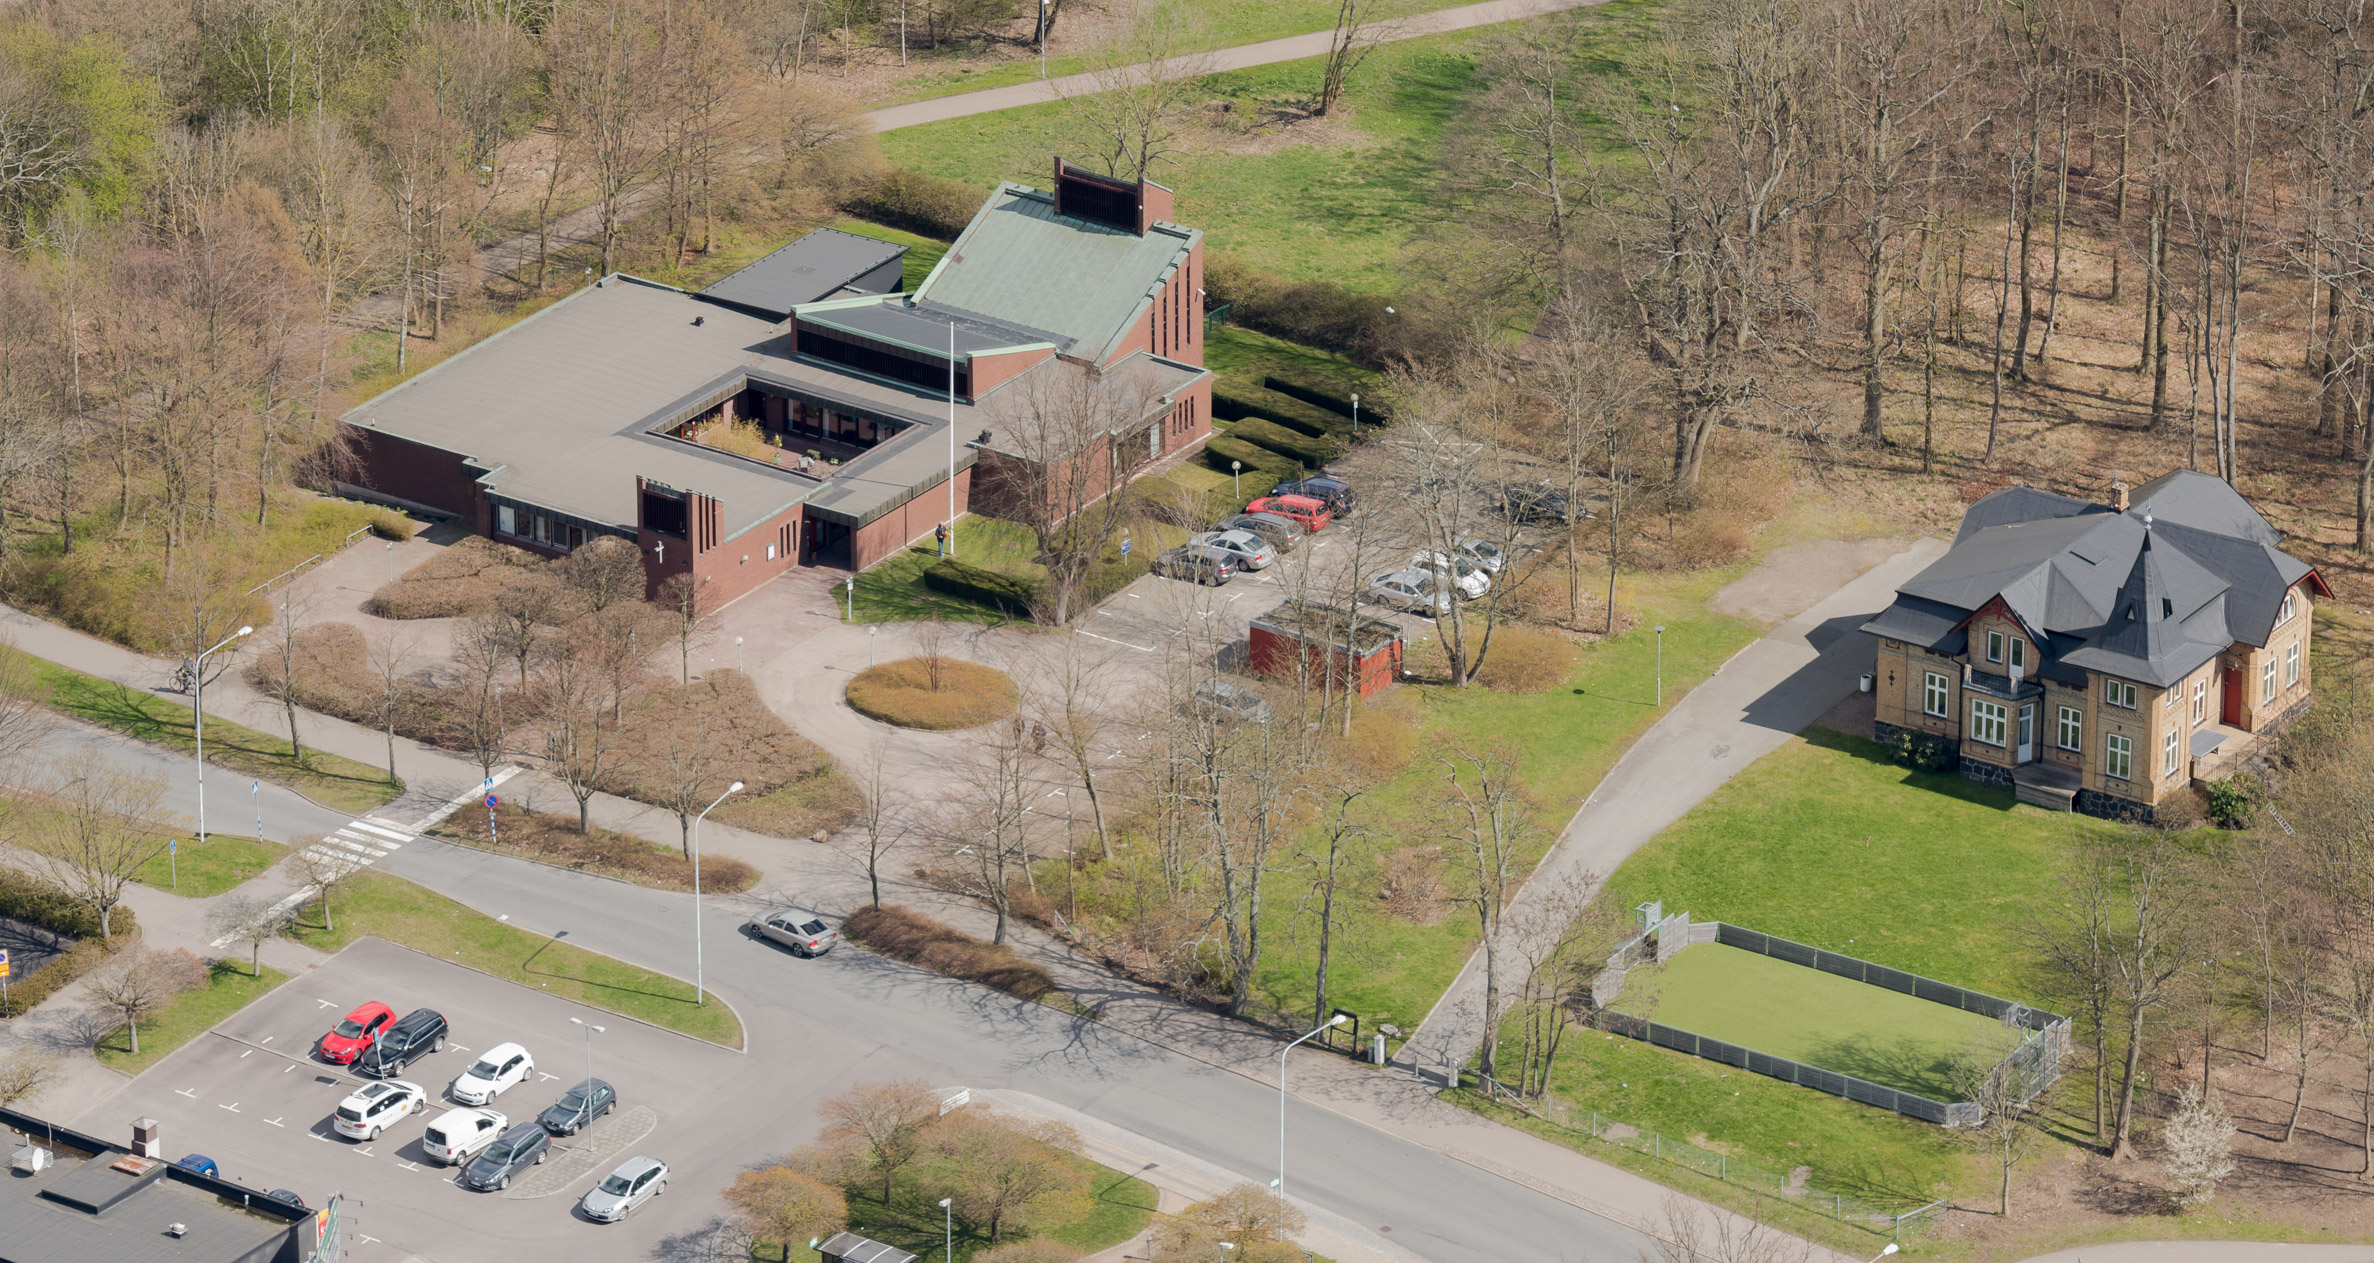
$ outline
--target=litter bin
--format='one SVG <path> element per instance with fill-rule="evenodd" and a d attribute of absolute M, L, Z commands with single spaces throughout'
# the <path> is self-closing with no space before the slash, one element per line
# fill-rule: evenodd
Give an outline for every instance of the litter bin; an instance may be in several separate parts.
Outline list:
<path fill-rule="evenodd" d="M 1859 692 L 1868 694 L 1874 692 L 1874 676 L 1870 673 L 1864 673 L 1860 675 L 1859 686 Z"/>

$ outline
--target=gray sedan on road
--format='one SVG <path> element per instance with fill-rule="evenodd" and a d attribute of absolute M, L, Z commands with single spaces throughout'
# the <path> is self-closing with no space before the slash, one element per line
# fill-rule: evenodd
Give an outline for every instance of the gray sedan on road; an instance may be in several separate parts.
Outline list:
<path fill-rule="evenodd" d="M 826 923 L 814 913 L 798 909 L 786 909 L 754 918 L 745 925 L 745 933 L 777 942 L 799 954 L 813 957 L 825 954 L 840 940 L 839 931 Z"/>
<path fill-rule="evenodd" d="M 633 1210 L 664 1192 L 667 1184 L 668 1169 L 662 1161 L 645 1155 L 638 1155 L 621 1164 L 596 1187 L 584 1195 L 580 1207 L 587 1217 L 598 1222 L 612 1223 L 625 1219 Z"/>

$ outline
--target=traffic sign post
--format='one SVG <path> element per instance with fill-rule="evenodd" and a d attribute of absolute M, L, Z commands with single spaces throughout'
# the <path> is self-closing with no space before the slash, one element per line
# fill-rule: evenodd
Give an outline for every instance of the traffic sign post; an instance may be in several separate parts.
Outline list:
<path fill-rule="evenodd" d="M 7 996 L 8 984 L 8 979 L 11 973 L 9 954 L 6 949 L 0 949 L 0 1010 L 5 1010 L 8 1006 Z"/>
<path fill-rule="evenodd" d="M 172 887 L 174 891 L 178 892 L 177 854 L 178 839 L 169 839 L 169 865 L 172 876 Z"/>
<path fill-rule="evenodd" d="M 499 846 L 499 837 L 497 832 L 496 811 L 498 804 L 498 796 L 490 792 L 485 795 L 485 805 L 488 811 L 489 819 L 490 844 Z M 486 784 L 491 788 L 492 782 L 490 777 Z"/>
<path fill-rule="evenodd" d="M 264 831 L 260 808 L 260 780 L 251 780 L 251 802 L 254 806 L 256 818 L 256 835 L 260 845 L 264 840 Z"/>

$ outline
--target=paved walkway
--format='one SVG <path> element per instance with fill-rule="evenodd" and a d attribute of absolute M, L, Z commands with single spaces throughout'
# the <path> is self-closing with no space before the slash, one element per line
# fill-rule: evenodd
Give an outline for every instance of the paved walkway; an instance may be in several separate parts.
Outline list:
<path fill-rule="evenodd" d="M 1516 938 L 1527 928 L 1554 934 L 1564 928 L 1524 915 L 1527 907 L 1586 875 L 1595 889 L 1625 858 L 1740 771 L 1818 718 L 1850 691 L 1873 660 L 1873 639 L 1853 628 L 1889 603 L 1894 590 L 1945 551 L 1943 542 L 1926 538 L 1860 575 L 1741 651 L 1677 704 L 1629 749 L 1583 805 L 1503 916 L 1502 962 L 1525 958 Z M 1479 949 L 1399 1054 L 1398 1063 L 1441 1078 L 1473 1057 L 1482 1040 L 1483 964 Z"/>
<path fill-rule="evenodd" d="M 1099 92 L 1098 75 L 1083 73 L 913 102 L 870 111 L 864 118 L 873 131 L 882 132 Z M 1413 16 L 1392 23 L 1380 42 L 1391 42 L 1525 19 L 1601 3 L 1605 0 L 1492 0 Z M 1202 75 L 1323 56 L 1331 50 L 1332 29 L 1212 51 L 1198 60 Z M 1133 72 L 1133 80 L 1143 82 L 1145 71 L 1142 66 Z"/>
<path fill-rule="evenodd" d="M 2374 1245 L 2343 1245 L 2264 1243 L 2235 1241 L 2187 1241 L 2179 1242 L 2127 1242 L 2086 1246 L 2032 1257 L 2026 1263 L 2374 1263 Z"/>

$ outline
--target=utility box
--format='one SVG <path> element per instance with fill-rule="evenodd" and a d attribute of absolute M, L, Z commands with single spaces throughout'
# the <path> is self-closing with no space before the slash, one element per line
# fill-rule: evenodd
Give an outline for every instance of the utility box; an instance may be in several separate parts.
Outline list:
<path fill-rule="evenodd" d="M 1401 628 L 1392 622 L 1298 601 L 1286 601 L 1252 620 L 1249 636 L 1249 660 L 1256 673 L 1290 680 L 1305 671 L 1368 699 L 1395 681 L 1403 665 L 1405 644 Z"/>
<path fill-rule="evenodd" d="M 153 1118 L 136 1119 L 132 1126 L 133 1142 L 131 1148 L 134 1153 L 150 1158 L 161 1158 L 161 1124 Z"/>

